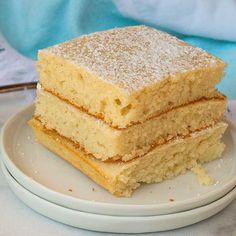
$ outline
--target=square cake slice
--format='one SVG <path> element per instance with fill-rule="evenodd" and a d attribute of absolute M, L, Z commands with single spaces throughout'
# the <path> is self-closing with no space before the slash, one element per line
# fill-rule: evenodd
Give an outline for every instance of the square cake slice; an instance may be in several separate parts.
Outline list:
<path fill-rule="evenodd" d="M 137 123 L 141 123 L 173 108 L 203 98 L 215 97 L 215 86 L 223 76 L 225 63 L 201 49 L 191 46 L 171 35 L 146 26 L 135 26 L 133 27 L 119 28 L 87 35 L 41 50 L 38 55 L 38 68 L 40 76 L 40 84 L 45 90 L 58 96 L 85 111 L 103 120 L 114 128 L 125 128 Z"/>
<path fill-rule="evenodd" d="M 90 115 L 58 97 L 42 89 L 37 91 L 36 107 L 34 116 L 48 129 L 57 131 L 60 135 L 70 139 L 74 142 L 82 147 L 86 153 L 90 153 L 95 157 L 104 161 L 109 159 L 116 160 L 120 159 L 126 161 L 144 155 L 156 146 L 164 143 L 176 137 L 182 137 L 187 135 L 192 132 L 206 128 L 213 125 L 221 120 L 224 114 L 226 107 L 227 98 L 219 93 L 216 97 L 209 99 L 203 99 L 179 107 L 171 110 L 156 117 L 148 120 L 143 123 L 120 129 L 111 127 L 102 120 Z"/>
<path fill-rule="evenodd" d="M 184 138 L 180 138 L 157 147 L 143 157 L 137 158 L 128 162 L 115 161 L 117 162 L 103 162 L 86 153 L 78 146 L 73 142 L 68 139 L 61 136 L 55 131 L 46 129 L 38 120 L 33 119 L 28 122 L 33 129 L 37 140 L 46 147 L 70 163 L 113 194 L 117 196 L 129 196 L 132 194 L 133 190 L 139 187 L 141 183 L 149 183 L 160 182 L 166 179 L 170 179 L 176 176 L 184 173 L 189 169 L 199 164 L 213 160 L 220 156 L 224 149 L 224 145 L 221 141 L 221 137 L 227 126 L 225 123 L 219 123 L 211 127 L 194 133 Z"/>

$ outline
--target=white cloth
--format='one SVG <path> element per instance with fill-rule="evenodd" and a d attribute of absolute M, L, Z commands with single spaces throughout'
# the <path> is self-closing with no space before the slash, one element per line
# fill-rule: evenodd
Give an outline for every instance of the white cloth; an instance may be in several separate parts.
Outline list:
<path fill-rule="evenodd" d="M 25 57 L 19 53 L 13 48 L 11 47 L 0 33 L 0 86 L 10 84 L 11 84 L 36 81 L 38 77 L 36 72 L 35 65 L 35 61 Z"/>
<path fill-rule="evenodd" d="M 161 0 L 113 0 L 117 7 L 124 16 L 136 19 L 149 24 L 153 24 L 168 30 L 187 35 L 193 35 L 212 38 L 216 39 L 236 41 L 236 0 Z"/>

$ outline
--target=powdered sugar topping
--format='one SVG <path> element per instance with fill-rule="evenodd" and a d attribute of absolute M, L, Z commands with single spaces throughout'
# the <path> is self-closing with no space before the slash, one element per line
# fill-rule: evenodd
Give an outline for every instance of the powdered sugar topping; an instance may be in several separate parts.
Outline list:
<path fill-rule="evenodd" d="M 63 57 L 70 62 L 85 68 L 91 73 L 106 81 L 115 85 L 129 92 L 135 91 L 158 82 L 166 77 L 187 71 L 210 66 L 220 61 L 220 60 L 201 49 L 191 46 L 166 33 L 144 26 L 133 26 L 135 27 L 117 28 L 106 31 L 94 33 L 42 50 L 43 52 L 52 54 Z"/>

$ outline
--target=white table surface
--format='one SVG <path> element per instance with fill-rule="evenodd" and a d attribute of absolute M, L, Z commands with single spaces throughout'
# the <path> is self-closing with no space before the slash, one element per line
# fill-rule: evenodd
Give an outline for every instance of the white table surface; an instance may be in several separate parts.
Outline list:
<path fill-rule="evenodd" d="M 32 236 L 68 236 L 66 235 L 74 236 L 83 235 L 87 236 L 98 235 L 118 235 L 116 234 L 108 234 L 89 231 L 79 229 L 58 223 L 38 214 L 23 204 L 9 189 L 0 169 L 0 236 Z M 192 236 L 196 235 L 207 236 L 236 236 L 236 199 L 225 209 L 216 215 L 208 219 L 194 225 L 179 229 L 166 232 L 146 234 L 141 235 L 160 235 L 167 236 L 171 235 L 178 236 Z M 9 47 L 0 35 L 0 49 L 4 48 L 4 50 L 0 50 L 0 85 L 10 82 L 16 82 L 31 81 L 37 79 L 34 66 L 34 62 L 23 57 L 16 53 L 13 49 Z M 23 91 L 6 94 L 0 94 L 0 128 L 9 116 L 34 100 L 34 91 Z"/>

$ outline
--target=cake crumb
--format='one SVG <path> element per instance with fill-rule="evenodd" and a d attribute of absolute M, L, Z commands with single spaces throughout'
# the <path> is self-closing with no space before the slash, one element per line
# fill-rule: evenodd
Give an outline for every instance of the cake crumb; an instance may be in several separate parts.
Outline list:
<path fill-rule="evenodd" d="M 213 178 L 209 176 L 207 172 L 200 164 L 197 164 L 190 170 L 197 175 L 199 184 L 201 185 L 205 185 L 208 186 L 214 184 L 214 182 L 215 182 Z"/>
<path fill-rule="evenodd" d="M 68 191 L 73 192 L 73 190 L 72 189 L 68 189 Z"/>
<path fill-rule="evenodd" d="M 92 188 L 92 191 L 95 192 L 96 191 L 95 188 Z"/>
<path fill-rule="evenodd" d="M 168 200 L 171 202 L 175 201 L 175 199 L 171 198 Z"/>

